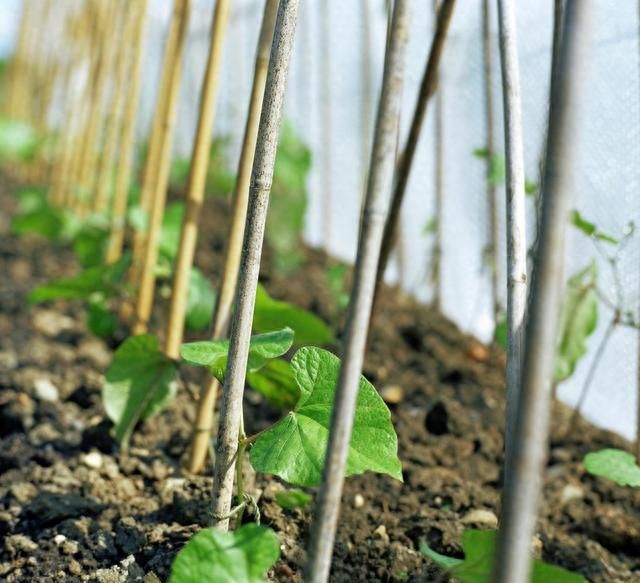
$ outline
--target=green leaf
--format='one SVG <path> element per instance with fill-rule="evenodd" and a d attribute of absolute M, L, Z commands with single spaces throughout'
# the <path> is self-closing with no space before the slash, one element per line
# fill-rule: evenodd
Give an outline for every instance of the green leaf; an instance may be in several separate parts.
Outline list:
<path fill-rule="evenodd" d="M 87 316 L 87 324 L 90 331 L 95 335 L 103 338 L 112 336 L 117 324 L 117 317 L 108 308 L 103 301 L 91 301 L 88 303 Z"/>
<path fill-rule="evenodd" d="M 127 220 L 132 229 L 136 231 L 146 232 L 148 227 L 149 218 L 146 210 L 139 206 L 134 206 L 128 210 L 127 216 Z"/>
<path fill-rule="evenodd" d="M 82 227 L 73 239 L 73 250 L 80 264 L 85 268 L 101 265 L 109 236 L 108 229 L 95 225 L 90 224 Z"/>
<path fill-rule="evenodd" d="M 525 194 L 529 196 L 533 196 L 537 194 L 538 190 L 539 187 L 537 183 L 525 177 Z"/>
<path fill-rule="evenodd" d="M 159 236 L 159 253 L 167 259 L 173 261 L 177 255 L 181 231 L 185 208 L 183 202 L 177 202 L 168 206 L 165 212 Z"/>
<path fill-rule="evenodd" d="M 247 383 L 255 390 L 261 394 L 270 402 L 277 407 L 285 409 L 293 409 L 300 398 L 300 391 L 296 382 L 289 362 L 279 359 L 275 359 L 267 362 L 262 368 L 257 371 L 247 373 Z"/>
<path fill-rule="evenodd" d="M 459 559 L 442 555 L 432 550 L 425 544 L 421 545 L 420 550 L 439 566 L 463 583 L 491 583 L 495 558 L 497 542 L 497 531 L 465 530 L 462 542 L 465 555 L 465 559 Z M 559 567 L 547 564 L 535 558 L 532 565 L 531 583 L 587 583 L 586 579 L 580 575 L 568 571 Z"/>
<path fill-rule="evenodd" d="M 55 240 L 59 239 L 63 229 L 64 222 L 61 214 L 46 207 L 39 207 L 17 216 L 12 220 L 11 227 L 12 234 L 17 235 L 23 235 L 29 233 L 36 234 L 51 240 Z"/>
<path fill-rule="evenodd" d="M 33 159 L 42 142 L 42 140 L 34 128 L 29 124 L 15 120 L 0 118 L 0 159 L 16 160 L 27 161 Z"/>
<path fill-rule="evenodd" d="M 587 454 L 584 459 L 584 465 L 586 470 L 593 475 L 605 477 L 613 481 L 622 486 L 640 487 L 640 467 L 636 462 L 635 456 L 625 451 L 617 449 L 604 449 L 597 452 Z"/>
<path fill-rule="evenodd" d="M 598 301 L 595 289 L 595 284 L 597 277 L 597 265 L 594 261 L 569 279 L 562 307 L 560 322 L 558 343 L 555 362 L 554 379 L 557 382 L 563 381 L 572 375 L 578 363 L 587 351 L 587 341 L 597 327 L 598 315 Z"/>
<path fill-rule="evenodd" d="M 507 323 L 506 316 L 502 315 L 504 316 L 499 317 L 494 330 L 494 342 L 504 350 L 506 351 L 508 346 L 508 338 Z"/>
<path fill-rule="evenodd" d="M 115 423 L 114 436 L 125 450 L 128 445 L 129 438 L 137 422 L 159 413 L 175 397 L 177 390 L 177 365 L 160 351 L 158 340 L 150 335 L 129 337 L 116 351 L 111 364 L 105 374 L 106 380 L 103 390 L 103 403 L 108 416 Z"/>
<path fill-rule="evenodd" d="M 437 216 L 432 216 L 427 222 L 423 228 L 423 232 L 422 230 L 423 235 L 431 235 L 435 233 L 438 225 L 438 220 Z"/>
<path fill-rule="evenodd" d="M 181 346 L 181 357 L 190 364 L 208 367 L 213 375 L 222 382 L 226 369 L 230 340 L 219 340 L 217 341 L 202 341 L 186 343 Z M 294 333 L 289 327 L 278 331 L 252 336 L 250 342 L 247 370 L 256 371 L 263 367 L 269 360 L 279 357 L 286 353 L 293 344 Z"/>
<path fill-rule="evenodd" d="M 192 267 L 189 278 L 189 282 L 186 311 L 185 325 L 188 330 L 203 330 L 207 328 L 211 321 L 214 308 L 216 294 L 209 280 L 197 268 Z"/>
<path fill-rule="evenodd" d="M 276 501 L 280 507 L 286 510 L 292 510 L 305 507 L 312 501 L 313 497 L 310 495 L 299 489 L 290 489 L 276 494 Z"/>
<path fill-rule="evenodd" d="M 169 583 L 201 583 L 205 582 L 234 583 L 265 583 L 266 572 L 273 566 L 280 556 L 280 548 L 277 536 L 271 529 L 253 524 L 248 524 L 230 533 L 211 528 L 201 531 L 193 537 L 177 555 L 172 565 Z"/>
<path fill-rule="evenodd" d="M 335 393 L 340 367 L 340 360 L 329 352 L 318 348 L 304 347 L 297 352 L 291 363 L 295 379 L 301 391 L 301 396 L 294 410 L 282 420 L 258 436 L 250 451 L 250 459 L 255 471 L 275 474 L 290 483 L 305 486 L 319 484 L 323 466 Z M 386 473 L 397 479 L 402 480 L 401 464 L 397 456 L 397 437 L 392 424 L 390 412 L 373 386 L 361 376 L 353 429 L 346 470 L 347 476 L 369 471 Z"/>
<path fill-rule="evenodd" d="M 572 224 L 586 235 L 593 238 L 616 245 L 619 244 L 619 240 L 599 230 L 595 224 L 585 219 L 577 210 L 573 210 L 571 217 Z"/>
<path fill-rule="evenodd" d="M 327 344 L 333 342 L 334 338 L 331 330 L 326 323 L 312 313 L 285 302 L 272 299 L 260 284 L 257 289 L 253 324 L 253 330 L 259 333 L 281 328 L 286 326 L 291 328 L 295 333 L 295 340 L 297 345 L 310 344 Z"/>
<path fill-rule="evenodd" d="M 348 305 L 350 294 L 346 291 L 345 280 L 348 268 L 345 264 L 336 263 L 331 265 L 327 266 L 325 273 L 328 286 L 335 304 L 338 309 L 343 309 Z"/>
<path fill-rule="evenodd" d="M 83 271 L 74 277 L 58 279 L 33 289 L 28 296 L 29 303 L 37 303 L 57 299 L 83 299 L 88 300 L 97 293 L 104 298 L 113 297 L 119 293 L 121 287 L 119 283 L 129 264 L 129 256 L 123 256 L 119 261 L 111 265 L 90 268 Z"/>

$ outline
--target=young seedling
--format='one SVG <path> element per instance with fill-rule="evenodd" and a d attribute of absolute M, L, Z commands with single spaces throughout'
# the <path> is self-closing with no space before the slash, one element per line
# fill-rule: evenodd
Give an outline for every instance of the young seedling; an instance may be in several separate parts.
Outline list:
<path fill-rule="evenodd" d="M 314 583 L 324 583 L 328 580 L 344 477 L 352 463 L 349 459 L 350 441 L 356 434 L 361 375 L 376 284 L 376 269 L 378 265 L 387 212 L 387 199 L 392 188 L 405 66 L 405 56 L 408 39 L 410 1 L 395 0 L 386 52 L 382 86 L 364 210 L 354 275 L 354 284 L 348 312 L 343 349 L 343 363 L 340 367 L 338 384 L 331 414 L 329 441 L 323 467 L 322 481 L 309 549 L 309 558 L 306 571 L 308 580 Z M 399 463 L 396 468 L 396 477 L 402 478 Z"/>
<path fill-rule="evenodd" d="M 573 173 L 576 137 L 575 130 L 580 111 L 583 78 L 579 64 L 584 63 L 589 29 L 589 3 L 568 0 L 563 43 L 559 65 L 559 81 L 550 97 L 549 138 L 543 184 L 540 244 L 537 255 L 526 327 L 525 354 L 513 445 L 511 472 L 505 476 L 502 522 L 495 565 L 495 583 L 527 583 L 531 572 L 530 543 L 535 530 L 546 456 L 551 388 L 561 297 L 566 224 L 571 206 L 571 193 L 574 189 Z"/>
<path fill-rule="evenodd" d="M 604 449 L 597 452 L 593 452 L 586 455 L 583 462 L 585 468 L 591 475 L 601 476 L 613 481 L 622 486 L 636 487 L 640 487 L 640 468 L 633 454 L 617 449 Z"/>
<path fill-rule="evenodd" d="M 423 543 L 419 549 L 444 571 L 462 583 L 492 583 L 494 580 L 492 576 L 496 559 L 496 552 L 498 532 L 494 531 L 467 530 L 463 533 L 462 544 L 465 557 L 461 559 L 440 554 Z M 568 571 L 559 567 L 548 564 L 538 559 L 532 559 L 532 565 L 527 579 L 528 583 L 587 583 L 586 579 L 580 575 Z"/>

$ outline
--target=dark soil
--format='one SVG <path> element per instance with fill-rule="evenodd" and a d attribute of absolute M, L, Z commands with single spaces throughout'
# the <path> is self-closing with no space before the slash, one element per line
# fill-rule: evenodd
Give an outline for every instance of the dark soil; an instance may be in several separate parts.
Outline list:
<path fill-rule="evenodd" d="M 78 269 L 70 251 L 33 236 L 15 239 L 8 234 L 12 197 L 0 199 L 0 503 L 0 580 L 8 583 L 57 581 L 152 582 L 167 580 L 173 556 L 193 534 L 210 523 L 210 476 L 188 476 L 181 470 L 190 435 L 200 379 L 193 368 L 184 371 L 184 387 L 172 408 L 137 428 L 127 458 L 117 452 L 101 403 L 100 389 L 114 346 L 92 337 L 86 330 L 82 305 L 69 301 L 28 308 L 25 298 L 29 288 L 50 278 L 73 274 Z M 448 581 L 418 550 L 423 541 L 439 552 L 461 556 L 460 537 L 466 527 L 493 528 L 498 510 L 502 451 L 504 354 L 465 335 L 443 317 L 394 289 L 385 289 L 376 318 L 365 373 L 390 403 L 398 436 L 405 483 L 369 473 L 346 481 L 331 581 L 336 583 Z M 622 439 L 583 422 L 567 437 L 567 411 L 559 405 L 553 413 L 551 446 L 535 553 L 548 561 L 583 574 L 590 582 L 640 582 L 640 493 L 585 474 L 580 463 L 585 453 L 604 447 L 630 447 Z M 309 510 L 283 511 L 275 502 L 275 494 L 288 486 L 268 476 L 255 477 L 262 522 L 275 528 L 281 540 L 282 558 L 269 576 L 282 583 L 301 582 L 310 522 Z M 267 255 L 262 279 L 272 295 L 312 310 L 341 328 L 325 281 L 326 256 L 308 249 L 303 269 L 283 277 L 271 272 Z M 226 231 L 226 206 L 210 199 L 203 214 L 204 231 L 197 263 L 216 280 L 219 276 L 222 239 Z M 246 403 L 248 431 L 258 431 L 282 414 L 249 392 Z M 164 319 L 162 303 L 156 313 L 156 325 Z"/>

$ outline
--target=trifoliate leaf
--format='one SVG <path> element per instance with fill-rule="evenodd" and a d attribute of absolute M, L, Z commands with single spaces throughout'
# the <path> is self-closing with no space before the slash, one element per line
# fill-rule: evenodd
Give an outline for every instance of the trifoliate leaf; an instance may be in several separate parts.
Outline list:
<path fill-rule="evenodd" d="M 232 533 L 224 532 L 214 528 L 209 528 L 196 534 L 177 555 L 172 565 L 169 583 L 199 583 L 208 582 L 231 583 L 265 583 L 267 570 L 278 560 L 280 553 L 279 541 L 275 533 L 269 528 L 248 523 Z"/>
<path fill-rule="evenodd" d="M 213 375 L 222 382 L 226 370 L 230 340 L 219 340 L 217 341 L 202 341 L 183 344 L 181 348 L 181 357 L 190 364 L 208 367 Z M 293 332 L 289 327 L 278 331 L 252 336 L 250 341 L 248 363 L 247 367 L 249 371 L 256 371 L 263 367 L 269 360 L 279 357 L 286 353 L 292 345 L 294 336 Z"/>
<path fill-rule="evenodd" d="M 595 289 L 595 283 L 597 276 L 597 269 L 594 261 L 585 268 L 569 279 L 563 302 L 560 323 L 558 343 L 555 363 L 554 378 L 556 382 L 562 381 L 572 375 L 579 361 L 587 352 L 587 341 L 597 327 L 598 313 L 598 301 Z"/>
<path fill-rule="evenodd" d="M 625 451 L 617 449 L 604 449 L 597 452 L 587 454 L 584 459 L 584 465 L 586 470 L 593 475 L 604 477 L 614 481 L 618 484 L 622 486 L 640 487 L 640 467 L 636 462 L 635 456 Z"/>
<path fill-rule="evenodd" d="M 328 351 L 311 347 L 306 347 L 299 350 L 294 357 L 291 364 L 301 395 L 295 409 L 282 420 L 258 436 L 250 451 L 250 459 L 255 471 L 276 474 L 289 483 L 306 486 L 318 484 L 321 476 L 328 439 L 331 416 L 340 367 L 340 360 Z M 361 376 L 353 429 L 346 470 L 347 476 L 368 471 L 386 473 L 397 479 L 402 480 L 401 464 L 397 456 L 397 437 L 392 424 L 390 412 L 373 386 Z"/>
<path fill-rule="evenodd" d="M 270 402 L 277 407 L 285 409 L 293 409 L 300 398 L 300 391 L 296 382 L 289 362 L 281 359 L 269 360 L 262 368 L 254 372 L 249 371 L 247 374 L 247 382 L 253 389 L 261 394 Z"/>
<path fill-rule="evenodd" d="M 103 403 L 108 416 L 115 423 L 114 434 L 118 442 L 126 449 L 130 435 L 138 421 L 157 414 L 168 405 L 177 393 L 177 365 L 159 350 L 158 340 L 150 335 L 129 337 L 116 351 L 111 364 L 105 373 L 106 380 L 103 390 Z"/>
<path fill-rule="evenodd" d="M 421 544 L 420 551 L 445 570 L 462 583 L 490 583 L 493 579 L 493 572 L 497 542 L 497 531 L 465 530 L 462 541 L 465 558 L 460 559 L 443 555 L 432 550 L 425 544 Z M 580 575 L 568 571 L 559 567 L 547 564 L 535 558 L 532 563 L 531 583 L 587 583 L 586 579 Z"/>
<path fill-rule="evenodd" d="M 259 333 L 282 328 L 286 326 L 292 329 L 295 333 L 295 341 L 297 345 L 316 344 L 327 344 L 333 342 L 334 338 L 329 326 L 319 318 L 310 312 L 294 306 L 286 302 L 272 299 L 260 284 L 257 289 L 253 324 L 253 330 Z"/>

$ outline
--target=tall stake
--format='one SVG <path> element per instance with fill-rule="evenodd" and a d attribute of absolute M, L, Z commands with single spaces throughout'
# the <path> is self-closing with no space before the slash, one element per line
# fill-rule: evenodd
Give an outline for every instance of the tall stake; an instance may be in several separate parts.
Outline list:
<path fill-rule="evenodd" d="M 433 305 L 438 312 L 442 312 L 442 298 L 441 289 L 443 240 L 444 232 L 444 189 L 445 185 L 444 170 L 444 89 L 443 77 L 439 74 L 438 83 L 438 90 L 434 98 L 435 114 L 434 159 L 435 223 L 434 241 L 432 253 L 431 280 L 434 288 Z M 434 0 L 434 7 L 436 14 L 439 1 Z"/>
<path fill-rule="evenodd" d="M 135 163 L 133 159 L 135 143 L 135 133 L 140 93 L 145 24 L 147 13 L 147 0 L 138 0 L 137 4 L 136 27 L 134 40 L 131 47 L 132 57 L 129 74 L 130 82 L 127 95 L 127 103 L 125 109 L 115 185 L 111 219 L 111 230 L 106 255 L 106 263 L 114 263 L 121 257 L 124 241 L 125 225 L 127 205 L 132 173 Z"/>
<path fill-rule="evenodd" d="M 227 333 L 232 303 L 236 289 L 248 202 L 250 183 L 268 67 L 270 52 L 279 0 L 266 0 L 256 55 L 253 83 L 238 171 L 233 197 L 232 217 L 225 254 L 220 288 L 213 319 L 213 340 L 221 339 Z M 197 472 L 202 469 L 209 447 L 210 437 L 213 425 L 213 416 L 219 385 L 215 378 L 211 378 L 203 387 L 198 405 L 195 430 L 189 461 L 189 471 Z"/>
<path fill-rule="evenodd" d="M 152 309 L 156 278 L 155 271 L 158 254 L 158 239 L 164 213 L 168 185 L 173 137 L 176 117 L 182 68 L 182 50 L 187 32 L 189 16 L 190 0 L 176 0 L 173 18 L 179 22 L 175 46 L 165 65 L 169 71 L 167 92 L 163 110 L 159 112 L 163 120 L 158 136 L 157 165 L 157 174 L 149 178 L 154 179 L 151 200 L 151 210 L 147 235 L 142 259 L 140 283 L 135 310 L 135 318 L 132 330 L 134 334 L 142 334 L 146 332 Z"/>
<path fill-rule="evenodd" d="M 222 397 L 213 484 L 214 508 L 214 518 L 217 528 L 227 531 L 228 527 L 234 478 L 234 459 L 237 454 L 242 415 L 242 404 L 255 300 L 269 199 L 272 182 L 285 89 L 295 31 L 299 0 L 280 0 L 277 16 L 255 154 L 239 276 L 235 300 L 235 308 L 231 328 L 229 354 Z"/>
<path fill-rule="evenodd" d="M 485 252 L 490 271 L 492 310 L 496 322 L 500 311 L 498 290 L 499 286 L 497 257 L 499 236 L 498 231 L 497 188 L 492 175 L 496 158 L 494 130 L 495 109 L 493 87 L 493 54 L 491 41 L 490 6 L 489 0 L 483 0 L 482 9 L 482 35 L 484 78 L 486 138 L 486 181 L 489 215 L 489 241 L 486 247 Z"/>
<path fill-rule="evenodd" d="M 438 70 L 449 25 L 456 0 L 442 0 L 438 16 L 437 23 L 412 120 L 408 138 L 398 164 L 389 214 L 385 226 L 379 262 L 376 275 L 376 294 L 383 279 L 386 268 L 395 240 L 400 213 L 406 190 L 415 153 L 429 100 L 437 89 Z"/>
<path fill-rule="evenodd" d="M 389 196 L 392 189 L 398 129 L 399 123 L 410 17 L 410 0 L 395 0 L 390 35 L 385 58 L 382 92 L 378 109 L 365 206 L 354 275 L 354 284 L 349 305 L 344 339 L 342 361 L 336 391 L 324 468 L 314 520 L 307 569 L 307 583 L 324 583 L 328 581 L 347 458 L 366 345 L 367 333 L 375 289 L 376 273 L 388 207 Z"/>
<path fill-rule="evenodd" d="M 525 180 L 521 105 L 515 6 L 512 0 L 498 0 L 499 39 L 502 73 L 502 84 L 505 138 L 506 171 L 507 261 L 507 391 L 507 401 L 505 443 L 505 473 L 510 473 L 510 466 L 518 398 L 520 391 L 523 334 L 527 297 L 527 256 L 525 206 Z"/>
<path fill-rule="evenodd" d="M 638 331 L 638 350 L 637 373 L 636 380 L 637 384 L 636 391 L 637 405 L 636 428 L 636 437 L 635 450 L 637 462 L 640 463 L 640 328 Z M 638 27 L 637 31 L 638 37 L 638 58 L 639 72 L 640 70 L 640 2 L 639 0 L 637 9 L 638 23 Z M 640 77 L 638 81 L 640 82 Z M 638 316 L 640 319 L 640 314 Z"/>
<path fill-rule="evenodd" d="M 574 168 L 576 145 L 576 129 L 585 87 L 585 67 L 588 62 L 586 51 L 589 37 L 591 3 L 578 0 L 567 0 L 562 47 L 560 53 L 558 81 L 550 97 L 549 134 L 543 191 L 541 236 L 531 293 L 530 313 L 527 318 L 521 394 L 518 403 L 511 468 L 505 479 L 502 522 L 496 560 L 495 583 L 528 583 L 531 565 L 530 547 L 535 528 L 546 457 L 552 377 L 562 292 L 566 232 L 574 187 Z"/>
<path fill-rule="evenodd" d="M 202 88 L 198 126 L 194 142 L 186 198 L 186 204 L 175 267 L 165 344 L 165 352 L 170 358 L 178 359 L 183 335 L 189 278 L 196 247 L 198 232 L 198 220 L 202 211 L 212 139 L 212 128 L 215 115 L 217 91 L 223 47 L 224 36 L 229 14 L 229 0 L 217 0 L 213 14 L 208 61 Z"/>
<path fill-rule="evenodd" d="M 332 151 L 333 135 L 332 120 L 333 116 L 332 105 L 332 68 L 331 57 L 333 48 L 331 42 L 330 0 L 326 0 L 318 3 L 320 14 L 319 20 L 320 24 L 320 83 L 321 91 L 320 98 L 322 157 L 322 211 L 323 247 L 328 248 L 332 240 L 332 220 L 331 213 L 332 209 L 333 183 Z"/>

